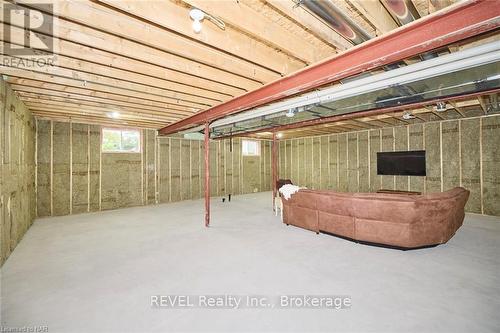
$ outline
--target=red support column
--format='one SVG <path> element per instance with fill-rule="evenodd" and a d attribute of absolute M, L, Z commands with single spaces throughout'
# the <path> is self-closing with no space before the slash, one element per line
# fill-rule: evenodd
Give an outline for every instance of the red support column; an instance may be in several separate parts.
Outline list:
<path fill-rule="evenodd" d="M 207 121 L 205 124 L 204 136 L 205 156 L 204 154 L 205 160 L 205 226 L 208 227 L 210 222 L 210 153 L 209 149 L 210 145 L 209 138 L 209 124 Z"/>
<path fill-rule="evenodd" d="M 277 141 L 276 132 L 273 132 L 272 153 L 272 179 L 273 199 L 272 201 L 273 205 L 273 212 L 275 209 L 275 202 L 277 191 L 277 187 L 276 185 L 278 176 L 277 171 L 277 145 L 278 145 Z"/>

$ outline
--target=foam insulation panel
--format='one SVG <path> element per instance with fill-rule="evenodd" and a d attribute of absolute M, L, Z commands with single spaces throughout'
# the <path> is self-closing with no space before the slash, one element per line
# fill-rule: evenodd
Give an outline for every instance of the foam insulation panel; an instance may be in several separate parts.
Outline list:
<path fill-rule="evenodd" d="M 339 155 L 338 144 L 338 135 L 332 135 L 328 136 L 329 148 L 329 157 L 330 155 L 329 164 L 330 175 L 329 180 L 329 185 L 326 189 L 339 190 L 339 173 L 338 162 L 339 158 L 338 153 Z"/>
<path fill-rule="evenodd" d="M 390 152 L 394 151 L 395 142 L 394 133 L 394 128 L 385 128 L 381 130 L 381 152 Z M 382 189 L 395 189 L 395 176 L 387 175 L 382 176 Z"/>
<path fill-rule="evenodd" d="M 311 171 L 311 189 L 321 189 L 321 161 L 322 157 L 321 150 L 321 137 L 313 137 L 312 140 L 312 155 L 311 162 L 312 160 Z"/>
<path fill-rule="evenodd" d="M 459 121 L 454 121 L 452 122 L 443 122 L 441 126 L 442 146 L 447 148 L 442 149 L 442 164 L 442 186 L 444 191 L 460 186 L 460 150 L 459 127 Z"/>
<path fill-rule="evenodd" d="M 155 184 L 156 170 L 156 131 L 150 130 L 143 130 L 144 140 L 144 147 L 143 152 L 145 180 L 145 204 L 152 204 L 156 203 L 156 188 Z"/>
<path fill-rule="evenodd" d="M 358 141 L 357 137 L 357 133 L 348 133 L 347 136 L 348 141 L 347 144 L 347 192 L 357 192 L 358 188 L 358 152 L 357 145 Z"/>
<path fill-rule="evenodd" d="M 347 169 L 348 153 L 347 144 L 348 134 L 344 133 L 338 135 L 338 171 L 339 175 L 338 182 L 339 180 L 338 187 L 338 191 L 348 192 L 348 178 L 347 180 L 348 174 Z"/>
<path fill-rule="evenodd" d="M 278 178 L 289 178 L 296 184 L 313 188 L 355 192 L 374 191 L 383 188 L 435 192 L 461 185 L 472 191 L 466 211 L 498 215 L 499 188 L 498 115 L 486 117 L 420 124 L 279 141 Z M 38 120 L 37 210 L 39 216 L 59 215 L 140 205 L 200 198 L 204 193 L 203 142 L 178 138 L 158 138 L 154 131 L 143 131 L 142 154 L 100 154 L 101 126 L 61 123 Z M 232 140 L 212 141 L 210 149 L 211 169 L 211 196 L 218 196 L 268 190 L 272 188 L 271 180 L 272 142 L 260 140 L 261 156 L 241 156 L 241 138 Z M 378 176 L 376 172 L 376 153 L 380 151 L 426 149 L 428 177 Z"/>
<path fill-rule="evenodd" d="M 89 149 L 89 129 L 88 125 L 82 124 L 72 124 L 72 129 L 71 133 L 72 137 L 72 147 L 71 151 L 72 157 L 71 156 L 72 164 L 72 201 L 71 212 L 75 214 L 86 212 L 88 211 L 88 196 L 89 192 L 88 189 L 89 173 L 88 169 Z"/>
<path fill-rule="evenodd" d="M 369 132 L 365 131 L 358 133 L 357 142 L 357 148 L 358 156 L 357 154 L 358 162 L 358 187 L 357 192 L 370 192 L 369 177 L 369 165 L 368 158 L 369 160 L 368 139 Z"/>
<path fill-rule="evenodd" d="M 158 138 L 159 145 L 158 154 L 158 179 L 159 201 L 161 203 L 165 203 L 170 201 L 170 163 L 170 148 L 171 138 Z"/>
<path fill-rule="evenodd" d="M 53 215 L 58 216 L 70 214 L 70 124 L 68 123 L 53 122 L 53 184 L 52 186 L 53 190 L 52 194 L 53 202 Z"/>
<path fill-rule="evenodd" d="M 381 145 L 382 140 L 381 139 L 381 130 L 369 130 L 369 156 L 370 162 L 369 164 L 370 168 L 369 172 L 370 178 L 370 191 L 374 192 L 378 190 L 382 187 L 382 176 L 377 174 L 377 152 L 380 152 L 382 150 Z"/>
<path fill-rule="evenodd" d="M 319 171 L 320 179 L 318 188 L 328 188 L 328 185 L 330 177 L 329 160 L 330 162 L 329 155 L 328 143 L 329 137 L 327 136 L 319 137 L 320 143 L 320 160 Z"/>
<path fill-rule="evenodd" d="M 408 151 L 408 126 L 394 127 L 394 145 L 395 151 Z M 404 191 L 409 190 L 409 176 L 395 176 L 395 189 Z"/>
<path fill-rule="evenodd" d="M 285 177 L 280 173 L 279 178 L 290 178 L 295 184 L 311 188 L 328 189 L 344 192 L 374 192 L 382 188 L 391 189 L 416 191 L 425 193 L 445 191 L 458 186 L 462 186 L 471 192 L 465 211 L 500 216 L 500 144 L 500 114 L 478 118 L 441 121 L 379 129 L 368 130 L 314 137 L 284 140 L 280 143 L 284 148 L 285 157 L 280 155 L 279 161 L 286 164 L 279 167 L 280 172 L 285 172 Z M 377 152 L 386 151 L 406 151 L 409 150 L 426 150 L 426 177 L 414 176 L 377 176 Z M 307 166 L 306 157 L 312 162 L 312 169 Z M 312 187 L 307 185 L 312 176 Z"/>
<path fill-rule="evenodd" d="M 179 158 L 180 162 L 179 166 L 180 168 L 180 195 L 181 193 L 180 200 L 191 199 L 193 197 L 191 191 L 192 184 L 191 183 L 191 160 L 190 162 L 191 154 L 191 141 L 187 140 L 179 140 L 180 146 L 180 153 Z"/>
<path fill-rule="evenodd" d="M 35 217 L 37 208 L 35 190 L 35 120 L 27 108 L 17 97 L 8 84 L 0 78 L 0 183 L 0 267 L 4 263 L 32 224 Z"/>
<path fill-rule="evenodd" d="M 51 184 L 52 178 L 51 174 L 52 163 L 51 134 L 52 136 L 51 125 L 51 121 L 43 120 L 38 120 L 37 123 L 37 175 L 37 214 L 39 217 L 50 216 L 52 215 L 51 202 L 51 198 L 52 188 Z"/>
<path fill-rule="evenodd" d="M 408 126 L 408 134 L 409 150 L 424 150 L 423 124 L 413 124 Z M 410 176 L 409 179 L 410 185 L 409 189 L 411 191 L 424 192 L 425 177 L 414 177 Z"/>
<path fill-rule="evenodd" d="M 428 123 L 424 124 L 425 138 L 426 162 L 426 192 L 441 192 L 441 127 L 441 123 L 435 122 L 437 123 Z"/>
<path fill-rule="evenodd" d="M 465 210 L 476 213 L 481 213 L 482 202 L 480 168 L 481 170 L 481 153 L 479 148 L 480 146 L 480 119 L 470 119 L 468 120 L 462 120 L 460 128 L 461 130 L 461 154 L 463 158 L 461 162 L 462 174 L 461 182 L 463 187 L 468 189 L 471 192 Z"/>
<path fill-rule="evenodd" d="M 483 213 L 489 215 L 500 215 L 500 117 L 486 117 L 481 119 L 481 126 L 482 140 L 481 144 L 482 148 L 482 165 L 483 199 Z"/>
<path fill-rule="evenodd" d="M 101 208 L 101 168 L 101 130 L 100 126 L 96 125 L 89 125 L 89 141 L 90 147 L 89 156 L 90 154 L 89 160 L 90 164 L 89 169 L 90 176 L 88 185 L 90 194 L 89 197 L 89 209 L 91 212 L 95 211 L 99 211 Z"/>

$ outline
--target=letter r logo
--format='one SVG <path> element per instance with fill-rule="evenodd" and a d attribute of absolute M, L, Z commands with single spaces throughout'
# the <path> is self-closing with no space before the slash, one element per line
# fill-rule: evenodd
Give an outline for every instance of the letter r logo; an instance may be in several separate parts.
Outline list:
<path fill-rule="evenodd" d="M 3 18 L 2 31 L 3 37 L 2 46 L 4 54 L 15 56 L 29 56 L 52 55 L 54 50 L 53 45 L 53 4 L 41 3 L 30 3 L 27 5 L 21 5 L 3 2 L 2 5 Z"/>

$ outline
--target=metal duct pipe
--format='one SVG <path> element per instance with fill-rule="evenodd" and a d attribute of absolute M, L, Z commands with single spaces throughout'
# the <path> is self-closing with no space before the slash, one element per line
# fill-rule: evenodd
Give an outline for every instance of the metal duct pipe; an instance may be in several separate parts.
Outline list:
<path fill-rule="evenodd" d="M 390 12 L 400 23 L 400 25 L 404 25 L 409 23 L 420 18 L 420 16 L 417 10 L 413 4 L 410 0 L 383 0 L 384 5 Z"/>
<path fill-rule="evenodd" d="M 382 2 L 387 9 L 396 20 L 402 25 L 410 23 L 420 18 L 420 15 L 417 10 L 413 4 L 410 0 L 382 0 Z M 425 60 L 431 59 L 438 56 L 434 53 L 430 52 L 421 55 L 421 58 Z"/>
<path fill-rule="evenodd" d="M 393 70 L 374 75 L 344 84 L 310 92 L 278 102 L 273 103 L 231 116 L 217 120 L 210 124 L 211 129 L 272 114 L 285 111 L 292 108 L 296 108 L 314 104 L 323 104 L 392 87 L 400 86 L 414 82 L 433 78 L 450 73 L 500 61 L 500 42 L 490 42 L 490 43 L 438 57 L 428 61 L 420 62 Z M 492 72 L 492 80 L 500 74 Z"/>
<path fill-rule="evenodd" d="M 370 39 L 370 36 L 340 10 L 329 0 L 296 0 L 297 5 L 302 5 L 309 11 L 318 17 L 330 26 L 345 38 L 349 40 L 356 45 L 361 43 Z"/>

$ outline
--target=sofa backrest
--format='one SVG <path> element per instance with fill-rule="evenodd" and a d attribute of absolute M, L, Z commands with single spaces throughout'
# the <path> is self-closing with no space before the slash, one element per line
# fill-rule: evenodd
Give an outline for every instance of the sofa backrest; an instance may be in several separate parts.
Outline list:
<path fill-rule="evenodd" d="M 285 200 L 285 204 L 297 205 L 301 207 L 323 211 L 327 213 L 364 219 L 389 221 L 399 223 L 415 223 L 423 221 L 431 221 L 452 219 L 459 220 L 463 217 L 465 204 L 468 198 L 469 192 L 463 188 L 458 187 L 448 191 L 421 195 L 404 195 L 384 193 L 351 193 L 322 190 L 301 190 L 292 196 L 290 200 Z"/>

